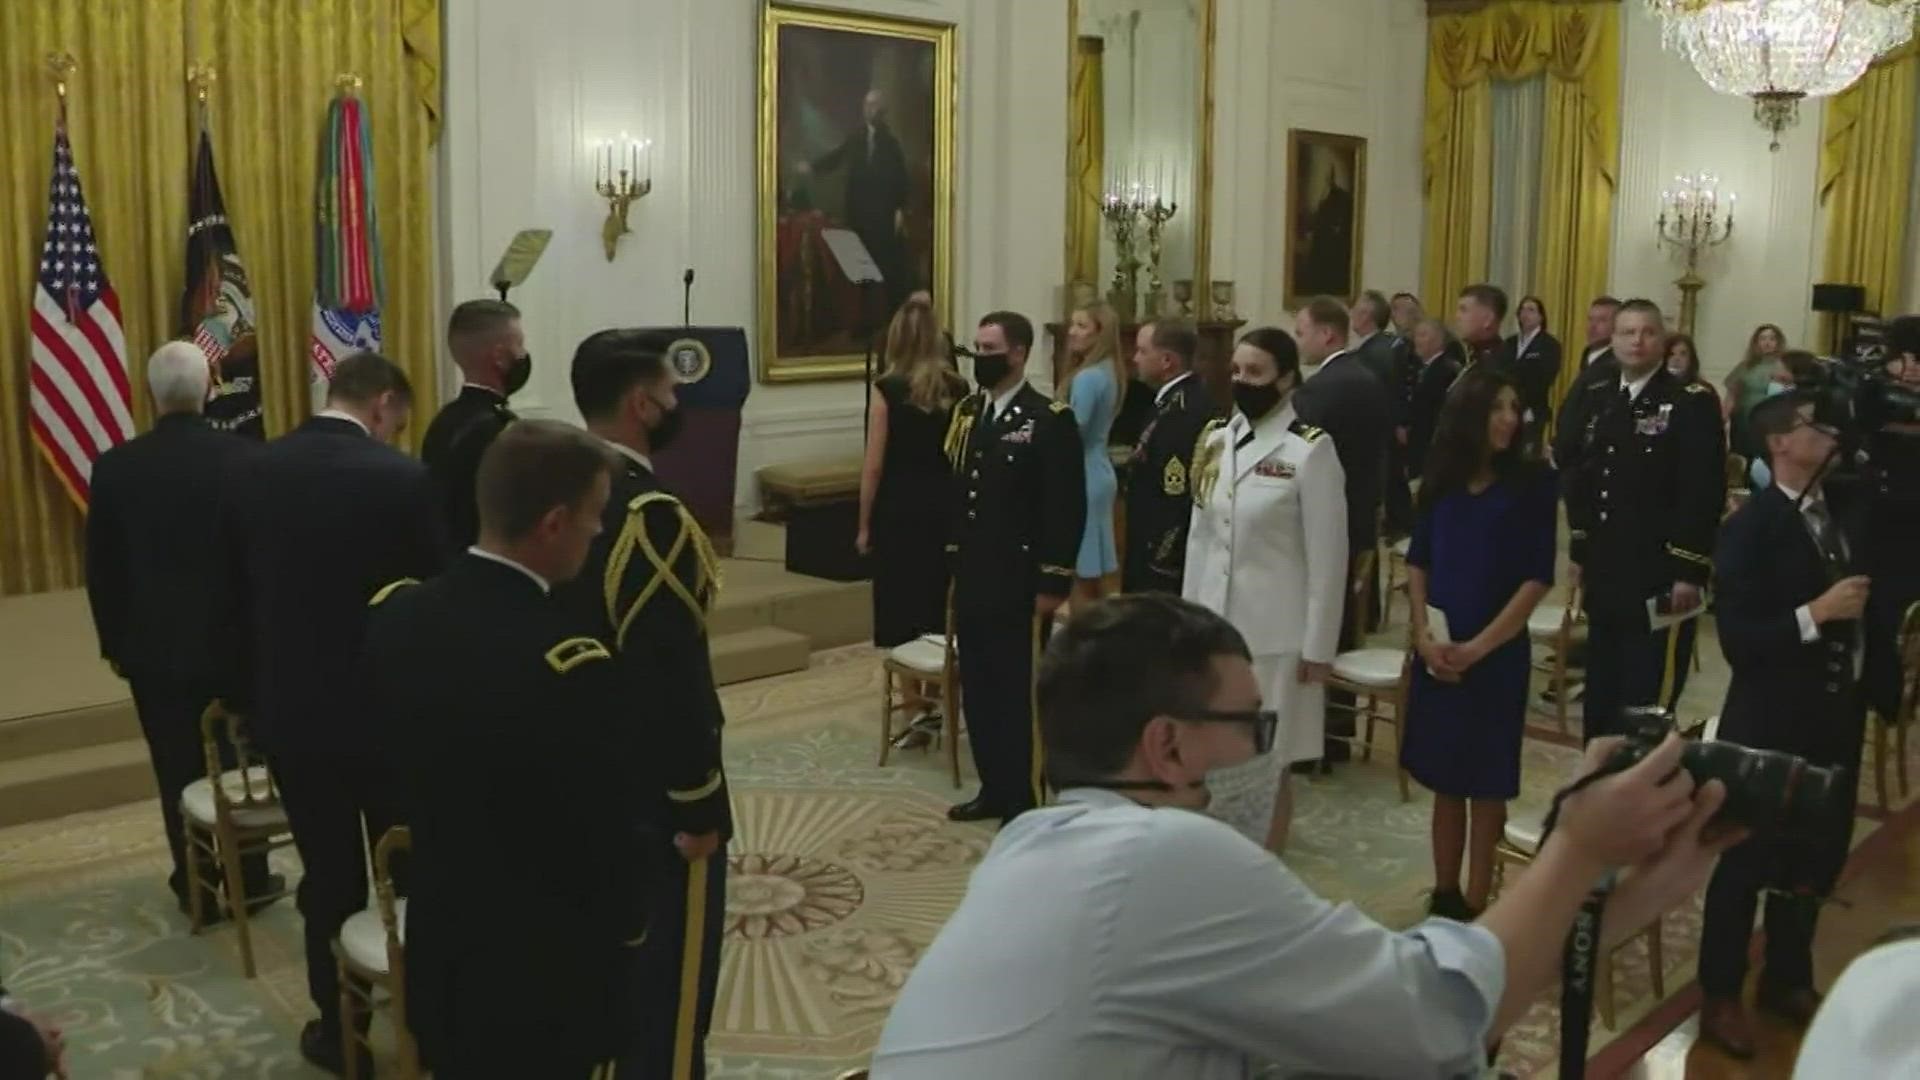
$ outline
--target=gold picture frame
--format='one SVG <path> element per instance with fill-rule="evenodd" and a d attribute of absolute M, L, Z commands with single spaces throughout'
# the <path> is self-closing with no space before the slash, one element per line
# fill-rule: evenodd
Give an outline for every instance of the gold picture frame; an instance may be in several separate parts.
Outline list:
<path fill-rule="evenodd" d="M 1304 129 L 1288 130 L 1285 290 L 1285 307 L 1295 310 L 1317 295 L 1329 295 L 1348 302 L 1362 289 L 1366 185 L 1366 138 Z"/>
<path fill-rule="evenodd" d="M 954 25 L 933 22 L 768 3 L 763 7 L 758 136 L 758 368 L 760 381 L 771 383 L 864 378 L 867 340 L 883 332 L 899 300 L 915 289 L 928 289 L 941 313 L 951 313 L 957 64 Z M 828 229 L 855 233 L 889 283 L 862 288 L 848 281 L 824 235 Z M 797 156 L 822 150 L 822 124 L 846 133 L 838 148 L 817 159 Z M 846 156 L 857 139 L 865 144 L 861 197 L 854 196 L 856 166 Z M 882 98 L 880 122 L 870 119 L 870 96 Z M 835 198 L 833 173 L 846 173 Z"/>

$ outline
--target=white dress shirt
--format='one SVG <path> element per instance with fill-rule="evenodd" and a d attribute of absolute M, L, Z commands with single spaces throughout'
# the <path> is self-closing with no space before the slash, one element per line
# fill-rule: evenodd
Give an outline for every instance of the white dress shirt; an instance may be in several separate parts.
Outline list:
<path fill-rule="evenodd" d="M 619 454 L 638 464 L 650 473 L 654 471 L 649 457 L 628 446 L 609 440 L 602 440 Z"/>
<path fill-rule="evenodd" d="M 1811 510 L 1816 504 L 1824 501 L 1824 493 L 1818 490 L 1808 493 L 1805 503 L 1801 501 L 1801 492 L 1784 484 L 1776 484 L 1781 493 L 1797 506 L 1802 521 L 1817 547 L 1819 543 L 1819 526 Z M 1794 613 L 1802 644 L 1810 644 L 1820 640 L 1820 630 L 1812 615 L 1810 604 L 1804 604 L 1796 608 Z M 1857 641 L 1854 653 L 1856 677 L 1860 672 L 1863 656 L 1862 647 Z M 1844 534 L 1838 532 L 1838 524 L 1836 519 L 1834 526 L 1838 540 L 1843 550 L 1848 548 Z M 1831 506 L 1826 511 L 1831 518 Z"/>
<path fill-rule="evenodd" d="M 1619 380 L 1619 386 L 1627 391 L 1630 399 L 1635 401 L 1658 370 L 1657 366 L 1638 378 L 1629 378 L 1623 371 Z"/>
<path fill-rule="evenodd" d="M 357 417 L 342 410 L 328 408 L 315 414 L 316 418 L 325 418 L 346 421 L 356 426 L 364 433 L 371 436 L 371 431 L 367 424 Z"/>
<path fill-rule="evenodd" d="M 543 594 L 551 595 L 551 584 L 545 578 L 518 561 L 496 553 L 488 551 L 476 545 L 468 548 L 468 554 L 515 569 L 527 577 L 537 585 Z"/>
<path fill-rule="evenodd" d="M 1003 416 L 1014 398 L 1027 384 L 1024 379 L 1018 382 L 1010 389 L 992 398 L 990 411 L 987 418 L 990 421 L 996 421 Z"/>
<path fill-rule="evenodd" d="M 1003 828 L 972 878 L 962 903 L 910 975 L 883 1031 L 870 1069 L 874 1080 L 1242 1080 L 1268 1064 L 1285 1076 L 1447 1077 L 1479 1072 L 1485 1061 L 1484 1039 L 1504 988 L 1504 952 L 1497 938 L 1480 926 L 1432 919 L 1403 934 L 1384 928 L 1348 904 L 1334 905 L 1313 894 L 1280 860 L 1218 821 L 1186 809 L 1149 809 L 1110 791 L 1076 787 L 1062 793 L 1058 804 L 1025 813 Z"/>

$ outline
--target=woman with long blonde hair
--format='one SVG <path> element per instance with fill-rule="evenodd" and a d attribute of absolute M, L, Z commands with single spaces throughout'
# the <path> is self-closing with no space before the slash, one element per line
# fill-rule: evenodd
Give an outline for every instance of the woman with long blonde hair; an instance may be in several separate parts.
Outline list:
<path fill-rule="evenodd" d="M 868 437 L 861 479 L 857 546 L 862 554 L 872 556 L 874 641 L 883 648 L 898 645 L 924 634 L 945 630 L 945 527 L 950 507 L 951 471 L 942 448 L 951 410 L 968 388 L 956 371 L 932 307 L 915 299 L 902 306 L 887 331 L 884 356 L 888 372 L 877 381 L 868 416 Z"/>
<path fill-rule="evenodd" d="M 1055 372 L 1055 399 L 1067 402 L 1077 420 L 1084 454 L 1087 495 L 1086 523 L 1075 569 L 1076 579 L 1071 596 L 1075 607 L 1099 599 L 1105 592 L 1105 578 L 1119 569 L 1113 517 L 1118 482 L 1108 450 L 1109 434 L 1129 381 L 1119 342 L 1119 317 L 1109 305 L 1099 303 L 1072 312 L 1067 330 L 1065 354 Z"/>

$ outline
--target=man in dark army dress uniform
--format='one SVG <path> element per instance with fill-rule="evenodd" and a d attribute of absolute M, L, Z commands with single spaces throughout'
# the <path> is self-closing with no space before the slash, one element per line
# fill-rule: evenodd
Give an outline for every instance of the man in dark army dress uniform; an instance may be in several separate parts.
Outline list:
<path fill-rule="evenodd" d="M 551 596 L 553 586 L 577 574 L 601 525 L 615 458 L 598 439 L 569 425 L 534 420 L 509 429 L 485 453 L 478 474 L 479 541 L 432 582 L 386 590 L 372 612 L 363 664 L 371 694 L 395 745 L 413 836 L 407 938 L 407 1012 L 426 1063 L 442 1078 L 549 1077 L 581 1080 L 631 1046 L 640 980 L 639 950 L 647 928 L 648 886 L 659 845 L 630 808 L 630 778 L 645 766 L 641 731 L 615 677 L 610 648 L 578 633 L 571 610 Z"/>
<path fill-rule="evenodd" d="M 732 822 L 721 753 L 722 714 L 708 652 L 707 618 L 718 588 L 718 560 L 706 536 L 684 505 L 660 485 L 649 456 L 666 446 L 682 427 L 673 374 L 665 359 L 670 337 L 652 332 L 608 329 L 587 338 L 575 352 L 571 372 L 575 402 L 589 429 L 623 457 L 604 516 L 604 532 L 591 548 L 585 571 L 562 593 L 580 624 L 607 643 L 630 723 L 647 747 L 636 814 L 659 837 L 652 920 L 642 957 L 646 981 L 642 1006 L 630 1019 L 640 1037 L 615 1070 L 623 1077 L 704 1077 L 705 1047 L 717 985 L 727 854 Z"/>
<path fill-rule="evenodd" d="M 1594 366 L 1570 392 L 1554 431 L 1554 454 L 1563 482 L 1571 535 L 1570 555 L 1589 623 L 1583 733 L 1587 739 L 1617 732 L 1622 708 L 1659 704 L 1672 708 L 1684 686 L 1698 617 L 1653 630 L 1647 605 L 1653 598 L 1676 614 L 1699 609 L 1712 569 L 1712 545 L 1723 508 L 1725 447 L 1720 415 L 1711 390 L 1700 384 L 1684 385 L 1665 370 L 1662 357 L 1665 332 L 1660 308 L 1647 300 L 1624 303 L 1615 319 L 1612 349 L 1619 364 Z"/>
<path fill-rule="evenodd" d="M 1035 658 L 1050 632 L 1053 615 L 1069 592 L 1086 516 L 1085 469 L 1078 429 L 1066 403 L 1050 400 L 1026 383 L 1024 372 L 1034 339 L 1031 321 L 1015 312 L 995 312 L 982 318 L 975 339 L 974 373 L 981 390 L 955 406 L 945 445 L 957 475 L 951 550 L 957 644 L 967 660 L 961 665 L 962 692 L 980 788 L 974 799 L 949 809 L 952 820 L 1008 819 L 1042 802 L 1043 767 L 1032 701 Z"/>
<path fill-rule="evenodd" d="M 1201 431 L 1217 411 L 1205 385 L 1193 370 L 1199 340 L 1192 326 L 1164 321 L 1145 324 L 1138 331 L 1133 363 L 1138 377 L 1156 391 L 1152 415 L 1131 459 L 1128 474 L 1126 526 L 1127 538 L 1122 584 L 1123 592 L 1157 591 L 1180 595 L 1192 506 L 1189 471 Z"/>
<path fill-rule="evenodd" d="M 474 486 L 481 458 L 489 445 L 516 417 L 508 407 L 508 399 L 525 385 L 532 371 L 518 309 L 503 300 L 482 299 L 464 302 L 453 311 L 448 330 L 448 347 L 465 380 L 458 395 L 435 415 L 423 438 L 421 457 L 434 477 L 446 523 L 447 538 L 453 551 L 460 552 L 473 543 L 479 531 Z"/>

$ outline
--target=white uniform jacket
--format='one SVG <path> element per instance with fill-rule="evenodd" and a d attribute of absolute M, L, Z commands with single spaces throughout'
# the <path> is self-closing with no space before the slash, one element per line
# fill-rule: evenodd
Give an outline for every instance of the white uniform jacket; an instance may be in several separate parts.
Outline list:
<path fill-rule="evenodd" d="M 1224 426 L 1212 426 L 1200 439 L 1192 469 L 1194 501 L 1184 580 L 1184 596 L 1226 617 L 1242 633 L 1254 655 L 1297 654 L 1309 662 L 1332 662 L 1336 652 L 1345 599 L 1348 547 L 1344 473 L 1333 443 L 1322 430 L 1299 422 L 1290 399 L 1256 424 L 1236 412 Z"/>

